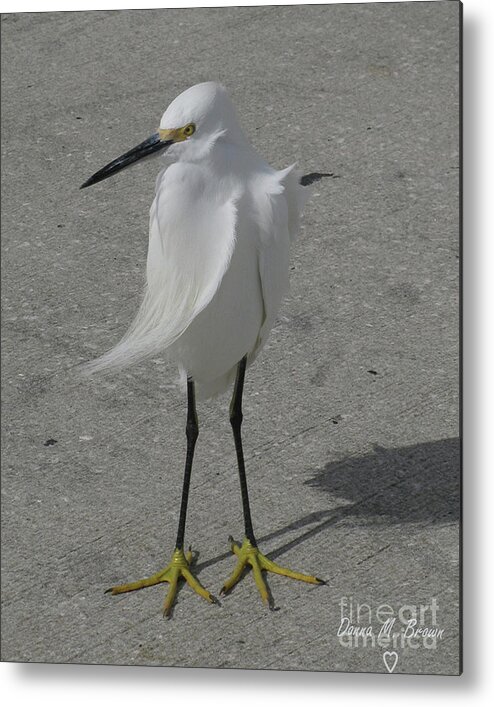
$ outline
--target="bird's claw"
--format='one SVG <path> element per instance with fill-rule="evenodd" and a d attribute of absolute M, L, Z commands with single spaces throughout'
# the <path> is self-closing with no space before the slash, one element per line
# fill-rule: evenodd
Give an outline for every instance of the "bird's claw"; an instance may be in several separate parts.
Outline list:
<path fill-rule="evenodd" d="M 270 592 L 262 575 L 263 571 L 271 572 L 309 583 L 314 584 L 325 584 L 324 581 L 314 576 L 300 573 L 281 566 L 271 560 L 261 553 L 257 547 L 248 538 L 244 538 L 241 547 L 236 543 L 231 535 L 229 538 L 232 552 L 238 557 L 238 561 L 231 575 L 221 588 L 220 595 L 224 595 L 232 589 L 238 582 L 241 578 L 248 564 L 251 567 L 256 585 L 263 601 L 269 608 L 274 609 L 273 602 Z"/>
<path fill-rule="evenodd" d="M 162 570 L 147 578 L 126 584 L 116 586 L 111 588 L 106 591 L 114 595 L 137 590 L 146 587 L 166 582 L 170 584 L 163 606 L 163 614 L 166 618 L 170 617 L 172 608 L 178 591 L 179 581 L 181 578 L 199 595 L 211 603 L 218 603 L 217 599 L 207 590 L 203 587 L 191 571 L 190 568 L 194 555 L 190 546 L 186 553 L 180 548 L 176 548 L 172 556 L 170 563 Z"/>

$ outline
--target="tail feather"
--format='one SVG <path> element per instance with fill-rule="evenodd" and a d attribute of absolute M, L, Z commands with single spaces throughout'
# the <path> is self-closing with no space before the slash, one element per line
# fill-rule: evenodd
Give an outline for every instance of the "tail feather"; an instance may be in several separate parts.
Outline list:
<path fill-rule="evenodd" d="M 163 312 L 159 302 L 147 289 L 139 310 L 131 326 L 117 345 L 100 357 L 81 366 L 80 371 L 85 375 L 92 375 L 98 373 L 102 373 L 111 369 L 123 369 L 152 356 L 161 353 L 175 342 L 187 327 L 193 317 L 193 307 L 187 307 L 185 302 L 176 306 L 172 316 L 168 308 L 167 316 L 163 317 Z"/>

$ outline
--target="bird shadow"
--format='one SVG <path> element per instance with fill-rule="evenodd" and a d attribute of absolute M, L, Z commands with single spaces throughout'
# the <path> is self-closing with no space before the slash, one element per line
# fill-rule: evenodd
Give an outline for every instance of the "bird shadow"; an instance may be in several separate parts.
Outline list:
<path fill-rule="evenodd" d="M 397 448 L 388 449 L 375 444 L 372 453 L 357 457 L 352 456 L 339 461 L 327 463 L 324 468 L 316 470 L 314 476 L 304 483 L 310 486 L 351 503 L 352 515 L 368 522 L 404 523 L 415 522 L 445 523 L 459 520 L 460 511 L 460 469 L 461 449 L 458 437 Z"/>
<path fill-rule="evenodd" d="M 322 468 L 314 470 L 312 478 L 304 482 L 309 486 L 329 495 L 332 502 L 331 508 L 307 514 L 276 530 L 258 538 L 259 543 L 266 543 L 297 531 L 303 531 L 267 554 L 272 560 L 324 531 L 329 527 L 345 519 L 351 519 L 354 523 L 372 525 L 402 525 L 418 523 L 433 524 L 451 524 L 459 521 L 461 498 L 461 446 L 459 438 L 451 438 L 409 446 L 389 449 L 376 445 L 372 453 L 357 457 L 351 456 L 336 462 L 330 461 Z M 197 564 L 198 571 L 230 557 L 229 551 Z"/>
<path fill-rule="evenodd" d="M 334 179 L 340 178 L 340 175 L 336 175 L 335 173 L 324 173 L 314 172 L 302 176 L 299 181 L 302 186 L 308 186 L 312 184 L 320 181 L 324 178 L 330 177 Z"/>

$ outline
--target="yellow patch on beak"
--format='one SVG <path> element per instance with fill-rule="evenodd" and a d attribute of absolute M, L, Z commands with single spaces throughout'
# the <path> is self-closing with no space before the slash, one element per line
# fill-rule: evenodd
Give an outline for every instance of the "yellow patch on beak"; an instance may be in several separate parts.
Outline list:
<path fill-rule="evenodd" d="M 175 129 L 159 129 L 159 136 L 161 141 L 167 141 L 178 142 L 183 141 L 187 138 L 183 133 L 183 128 L 179 128 Z"/>

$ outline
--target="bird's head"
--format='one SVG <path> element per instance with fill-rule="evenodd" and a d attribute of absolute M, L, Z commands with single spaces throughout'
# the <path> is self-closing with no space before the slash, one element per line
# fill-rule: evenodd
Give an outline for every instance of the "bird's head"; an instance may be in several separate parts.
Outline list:
<path fill-rule="evenodd" d="M 158 153 L 165 153 L 168 161 L 184 160 L 193 162 L 203 159 L 212 149 L 219 139 L 238 144 L 245 144 L 245 138 L 239 125 L 234 107 L 224 87 L 217 82 L 207 82 L 193 86 L 185 91 L 172 101 L 161 118 L 159 131 L 137 146 L 114 160 L 90 177 L 80 188 L 84 188 L 103 180 L 143 158 Z"/>

